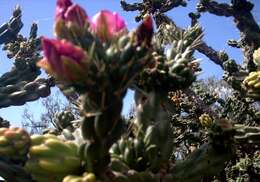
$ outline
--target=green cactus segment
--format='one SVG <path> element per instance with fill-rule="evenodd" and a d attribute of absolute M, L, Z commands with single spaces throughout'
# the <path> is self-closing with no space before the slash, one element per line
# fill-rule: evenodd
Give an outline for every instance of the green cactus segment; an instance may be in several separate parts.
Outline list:
<path fill-rule="evenodd" d="M 188 29 L 183 33 L 180 32 L 176 39 L 172 40 L 170 45 L 171 47 L 166 52 L 166 57 L 164 54 L 165 50 L 159 50 L 153 53 L 153 62 L 144 71 L 137 80 L 137 84 L 142 88 L 149 91 L 165 92 L 174 91 L 180 89 L 187 88 L 196 78 L 197 72 L 200 71 L 199 62 L 193 58 L 194 48 L 201 43 L 202 33 L 201 28 L 197 25 Z"/>
<path fill-rule="evenodd" d="M 73 174 L 79 170 L 81 165 L 81 162 L 77 154 L 78 148 L 76 144 L 70 141 L 65 142 L 58 138 L 57 136 L 49 134 L 44 135 L 35 135 L 31 136 L 32 144 L 29 151 L 29 158 L 25 166 L 26 171 L 30 173 L 33 179 L 40 182 L 46 181 L 61 182 L 64 176 L 69 174 Z"/>
<path fill-rule="evenodd" d="M 139 171 L 152 170 L 150 171 L 156 172 L 163 168 L 167 168 L 168 163 L 170 158 L 172 154 L 173 148 L 172 141 L 173 141 L 170 124 L 170 119 L 167 114 L 162 108 L 159 102 L 159 95 L 151 93 L 145 103 L 140 103 L 138 97 L 136 102 L 140 104 L 137 111 L 138 112 L 137 119 L 133 124 L 137 126 L 138 130 L 134 131 L 134 137 L 123 137 L 116 143 L 111 147 L 110 152 L 113 159 L 118 159 L 132 169 Z"/>
<path fill-rule="evenodd" d="M 117 101 L 111 98 L 113 100 L 110 100 L 111 105 L 106 109 L 101 112 L 97 113 L 93 113 L 93 116 L 89 115 L 82 120 L 82 124 L 81 129 L 83 138 L 85 138 L 85 143 L 81 145 L 79 152 L 81 159 L 85 161 L 87 171 L 94 172 L 97 174 L 103 173 L 107 167 L 110 161 L 110 156 L 108 152 L 111 146 L 120 136 L 123 130 L 124 124 L 123 120 L 121 118 L 120 114 L 122 107 L 122 101 Z"/>
<path fill-rule="evenodd" d="M 172 148 L 170 144 L 169 140 L 166 136 L 166 140 L 162 140 L 167 142 L 161 142 L 162 136 L 162 133 L 153 126 L 150 127 L 148 127 L 144 137 L 132 138 L 122 138 L 116 143 L 111 147 L 110 152 L 113 159 L 118 159 L 126 165 L 126 166 L 122 168 L 118 168 L 117 164 L 111 167 L 115 169 L 113 170 L 118 170 L 125 169 L 125 167 L 130 167 L 128 168 L 134 169 L 138 171 L 144 171 L 148 169 L 155 172 L 162 168 L 167 167 L 168 161 L 171 156 Z M 160 145 L 157 144 L 160 143 Z"/>
<path fill-rule="evenodd" d="M 63 180 L 62 182 L 95 182 L 97 181 L 96 178 L 95 174 L 91 173 L 89 173 L 85 172 L 82 176 L 70 175 L 66 176 Z"/>
<path fill-rule="evenodd" d="M 147 169 L 149 166 L 147 159 L 145 157 L 145 145 L 142 139 L 125 138 L 121 138 L 120 140 L 111 147 L 110 152 L 113 159 L 118 159 L 124 163 L 122 164 L 126 164 L 128 168 L 134 169 L 140 171 Z M 117 165 L 112 166 L 113 169 L 114 167 L 114 170 L 119 170 L 123 169 L 120 167 L 119 169 Z"/>
<path fill-rule="evenodd" d="M 260 48 L 258 48 L 258 49 L 254 51 L 253 56 L 253 60 L 256 66 L 260 68 Z"/>
<path fill-rule="evenodd" d="M 168 22 L 166 23 L 164 22 L 160 24 L 156 37 L 160 44 L 169 45 L 171 45 L 174 41 L 185 40 L 185 46 L 192 45 L 192 47 L 194 47 L 198 46 L 203 35 L 203 31 L 199 24 L 194 24 L 196 25 L 186 28 L 188 29 L 182 30 L 178 27 L 172 22 Z"/>
<path fill-rule="evenodd" d="M 26 156 L 28 152 L 30 145 L 30 138 L 27 132 L 24 130 L 20 128 L 0 128 L 0 156 L 8 157 L 9 159 L 17 161 L 24 161 L 26 160 Z"/>
<path fill-rule="evenodd" d="M 138 79 L 138 85 L 146 90 L 151 91 L 153 90 L 167 92 L 176 90 L 188 87 L 196 78 L 195 72 L 199 70 L 198 65 L 198 61 L 191 58 L 192 52 L 190 48 L 185 49 L 182 53 L 176 52 L 175 46 L 173 48 L 169 50 L 170 54 L 168 58 L 165 57 L 156 53 L 154 55 L 155 62 L 154 65 L 144 71 Z"/>
<path fill-rule="evenodd" d="M 85 162 L 86 170 L 94 173 L 98 175 L 102 175 L 102 173 L 104 173 L 107 168 L 107 167 L 110 162 L 110 157 L 108 154 L 107 150 L 104 146 L 99 143 L 95 142 L 96 143 L 91 143 L 87 142 L 87 143 L 81 145 L 79 152 L 81 159 Z"/>
<path fill-rule="evenodd" d="M 260 100 L 260 71 L 254 71 L 256 72 L 252 72 L 244 79 L 243 83 L 245 86 L 247 90 L 247 94 L 248 96 L 253 98 L 257 100 Z"/>

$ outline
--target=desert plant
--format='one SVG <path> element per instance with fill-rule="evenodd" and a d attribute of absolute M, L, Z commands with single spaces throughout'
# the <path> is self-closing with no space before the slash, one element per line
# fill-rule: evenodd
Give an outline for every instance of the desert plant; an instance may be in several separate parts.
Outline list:
<path fill-rule="evenodd" d="M 245 0 L 232 1 L 231 5 L 223 4 L 208 0 L 200 0 L 197 13 L 191 13 L 192 25 L 184 30 L 179 28 L 164 13 L 175 7 L 187 5 L 184 0 L 169 1 L 165 0 L 157 1 L 145 0 L 141 3 L 129 4 L 121 0 L 122 7 L 129 12 L 137 10 L 141 13 L 135 18 L 142 23 L 134 30 L 129 32 L 122 17 L 107 10 L 102 10 L 91 19 L 82 7 L 67 0 L 57 0 L 55 20 L 55 39 L 44 38 L 37 39 L 34 25 L 29 41 L 16 38 L 21 24 L 20 18 L 21 14 L 19 9 L 15 10 L 9 23 L 0 28 L 0 32 L 10 32 L 0 34 L 0 38 L 11 56 L 27 58 L 18 51 L 24 48 L 21 44 L 32 46 L 29 59 L 25 59 L 34 69 L 34 77 L 13 79 L 12 72 L 4 76 L 4 88 L 0 88 L 0 93 L 5 93 L 5 84 L 9 83 L 21 90 L 17 93 L 17 89 L 11 90 L 11 99 L 3 106 L 16 105 L 37 99 L 41 96 L 47 96 L 50 92 L 40 92 L 41 88 L 48 90 L 55 83 L 70 100 L 78 104 L 80 113 L 79 121 L 74 122 L 71 113 L 56 114 L 53 119 L 59 132 L 51 134 L 29 136 L 24 130 L 16 128 L 1 128 L 0 133 L 0 175 L 7 181 L 93 182 L 98 181 L 155 181 L 183 181 L 188 182 L 222 180 L 246 180 L 249 175 L 251 181 L 259 180 L 259 153 L 257 153 L 260 139 L 259 114 L 254 103 L 259 99 L 258 86 L 259 82 L 258 51 L 253 55 L 253 51 L 259 47 L 259 28 L 250 12 L 253 4 Z M 205 11 L 226 16 L 235 16 L 244 43 L 232 42 L 232 45 L 243 48 L 245 56 L 244 66 L 240 66 L 225 53 L 215 51 L 203 41 L 203 31 L 198 22 L 200 13 Z M 233 94 L 224 98 L 214 93 L 208 93 L 200 82 L 196 83 L 197 75 L 201 69 L 198 60 L 193 56 L 196 50 L 202 52 L 224 69 L 224 78 Z M 128 88 L 135 92 L 135 115 L 128 120 L 121 116 L 123 100 Z M 46 71 L 50 78 L 42 79 L 44 86 L 37 85 L 34 90 L 26 91 L 27 87 L 35 85 L 40 78 L 35 78 L 40 68 Z M 14 71 L 25 64 L 17 61 Z M 43 51 L 43 58 L 39 53 L 39 40 Z M 245 116 L 246 121 L 238 120 L 241 113 Z M 238 107 L 233 103 L 238 103 L 242 112 L 238 112 Z M 15 30 L 11 22 L 17 22 Z M 155 19 L 157 29 L 152 25 Z M 13 155 L 15 150 L 20 155 Z M 26 96 L 21 96 L 20 91 Z"/>

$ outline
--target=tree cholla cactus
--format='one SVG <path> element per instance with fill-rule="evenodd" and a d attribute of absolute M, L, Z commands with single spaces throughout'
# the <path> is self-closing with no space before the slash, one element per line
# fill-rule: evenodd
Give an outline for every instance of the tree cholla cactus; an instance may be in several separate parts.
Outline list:
<path fill-rule="evenodd" d="M 14 58 L 14 65 L 12 69 L 8 72 L 4 74 L 0 77 L 0 108 L 7 107 L 14 105 L 22 105 L 27 102 L 36 100 L 42 97 L 47 97 L 50 93 L 50 87 L 54 86 L 53 78 L 45 79 L 38 77 L 40 74 L 40 69 L 36 66 L 36 62 L 40 59 L 40 40 L 37 36 L 37 24 L 33 23 L 31 27 L 30 33 L 28 39 L 19 34 L 19 32 L 23 25 L 21 21 L 21 11 L 18 5 L 13 12 L 13 16 L 11 18 L 8 23 L 3 24 L 0 28 L 0 44 L 4 44 L 3 49 L 7 52 L 7 56 L 9 59 Z"/>
<path fill-rule="evenodd" d="M 135 182 L 165 182 L 178 181 L 183 182 L 211 181 L 223 174 L 220 179 L 245 179 L 243 175 L 250 174 L 252 180 L 259 179 L 259 155 L 256 151 L 259 143 L 260 131 L 258 125 L 255 102 L 259 97 L 248 98 L 251 92 L 258 94 L 259 71 L 257 65 L 258 55 L 246 50 L 255 50 L 260 46 L 252 47 L 252 45 L 258 45 L 250 35 L 245 35 L 243 43 L 239 44 L 233 41 L 232 45 L 243 47 L 246 59 L 245 66 L 240 66 L 224 52 L 217 52 L 202 41 L 203 32 L 198 22 L 201 13 L 207 11 L 226 16 L 234 16 L 242 33 L 247 34 L 240 22 L 250 18 L 251 3 L 244 0 L 232 1 L 232 6 L 208 0 L 199 2 L 198 12 L 190 14 L 192 25 L 186 29 L 180 29 L 164 13 L 175 7 L 187 5 L 184 0 L 147 1 L 131 4 L 121 1 L 122 7 L 128 11 L 138 10 L 140 14 L 136 19 L 142 22 L 134 31 L 128 31 L 124 20 L 117 14 L 103 9 L 91 19 L 82 7 L 67 0 L 57 0 L 55 20 L 55 39 L 43 37 L 39 40 L 36 35 L 37 26 L 33 24 L 29 40 L 19 36 L 21 10 L 16 9 L 10 22 L 0 28 L 0 38 L 10 58 L 15 57 L 15 69 L 0 78 L 0 92 L 6 100 L 2 106 L 17 105 L 49 95 L 50 87 L 56 83 L 66 96 L 73 97 L 78 106 L 80 117 L 77 121 L 70 112 L 57 113 L 53 119 L 55 126 L 53 134 L 35 135 L 29 136 L 23 129 L 13 128 L 0 128 L 0 174 L 6 181 L 29 182 L 93 182 L 98 181 Z M 225 71 L 224 78 L 236 92 L 231 94 L 228 98 L 220 98 L 217 94 L 204 92 L 202 86 L 199 82 L 193 85 L 200 70 L 198 61 L 193 57 L 196 49 L 209 57 Z M 124 97 L 128 88 L 135 91 L 136 116 L 127 121 L 121 115 Z M 37 78 L 40 67 L 52 77 L 48 80 Z M 250 120 L 241 122 L 243 118 L 231 120 L 239 116 L 238 109 L 250 116 Z M 157 33 L 153 27 L 153 19 L 158 27 Z M 247 8 L 240 13 L 241 5 Z M 39 52 L 40 47 L 43 51 L 43 58 Z M 251 25 L 255 22 L 247 25 L 255 32 Z M 240 19 L 240 14 L 247 17 Z M 230 112 L 236 116 L 229 117 Z M 248 123 L 255 126 L 244 126 Z M 247 155 L 253 157 L 250 161 Z M 34 71 L 29 75 L 28 70 Z M 240 175 L 234 176 L 238 171 Z M 221 8 L 225 12 L 219 12 Z M 4 93 L 8 92 L 8 98 Z M 248 11 L 249 15 L 243 12 Z"/>

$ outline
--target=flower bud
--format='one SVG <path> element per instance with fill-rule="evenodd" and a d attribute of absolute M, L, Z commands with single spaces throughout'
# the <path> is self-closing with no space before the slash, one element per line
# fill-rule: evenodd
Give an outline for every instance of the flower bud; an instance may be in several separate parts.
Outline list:
<path fill-rule="evenodd" d="M 140 24 L 136 31 L 137 35 L 137 40 L 140 45 L 144 43 L 146 46 L 150 46 L 153 35 L 153 21 L 151 16 L 146 16 L 143 21 L 141 25 Z"/>
<path fill-rule="evenodd" d="M 38 66 L 41 67 L 47 71 L 47 72 L 56 76 L 71 80 L 73 77 L 74 79 L 76 75 L 72 75 L 72 69 L 82 69 L 82 62 L 85 57 L 85 55 L 84 51 L 80 48 L 67 41 L 63 40 L 58 40 L 52 39 L 42 38 L 42 46 L 44 54 L 44 58 L 40 61 L 38 62 Z"/>
<path fill-rule="evenodd" d="M 56 14 L 55 16 L 56 20 L 60 18 L 62 18 L 63 20 L 64 16 L 64 15 L 67 10 L 71 5 L 72 7 L 72 3 L 71 0 L 57 0 L 56 7 L 56 11 L 55 15 Z"/>
<path fill-rule="evenodd" d="M 66 22 L 71 22 L 79 26 L 80 27 L 84 27 L 84 26 L 87 22 L 87 15 L 84 9 L 78 5 L 73 5 L 69 7 L 66 12 L 64 16 L 65 23 Z"/>
<path fill-rule="evenodd" d="M 126 29 L 126 25 L 122 17 L 119 16 L 118 13 L 114 12 L 113 13 L 107 10 L 102 10 L 93 17 L 91 24 L 92 29 L 101 40 L 104 41 L 112 39 L 116 36 L 121 32 Z"/>

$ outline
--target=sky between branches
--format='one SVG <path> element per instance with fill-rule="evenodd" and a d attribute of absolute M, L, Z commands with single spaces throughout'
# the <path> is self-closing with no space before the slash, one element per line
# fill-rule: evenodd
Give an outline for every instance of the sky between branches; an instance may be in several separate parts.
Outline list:
<path fill-rule="evenodd" d="M 24 26 L 21 32 L 25 36 L 29 35 L 30 25 L 34 22 L 38 23 L 38 34 L 48 37 L 53 37 L 53 29 L 54 15 L 56 0 L 0 0 L 0 25 L 8 20 L 12 13 L 13 8 L 18 4 L 22 7 L 22 19 Z M 229 39 L 239 39 L 239 34 L 231 18 L 218 17 L 207 13 L 200 18 L 200 23 L 204 29 L 205 34 L 204 39 L 208 44 L 217 50 L 224 50 L 234 59 L 239 63 L 242 61 L 242 55 L 241 50 L 229 47 L 225 42 Z M 134 19 L 136 13 L 123 11 L 120 5 L 120 0 L 73 0 L 86 9 L 88 15 L 92 17 L 97 12 L 102 9 L 106 9 L 117 12 L 124 18 L 127 23 L 127 26 L 130 30 L 134 28 L 138 25 Z M 182 7 L 176 8 L 168 13 L 168 14 L 175 22 L 178 26 L 185 28 L 190 25 L 190 19 L 187 14 L 192 11 L 195 12 L 197 0 L 190 0 L 187 7 Z M 222 72 L 220 68 L 205 57 L 202 54 L 196 53 L 196 57 L 202 59 L 201 64 L 203 71 L 199 78 L 203 78 L 214 75 L 220 79 L 222 75 Z M 0 116 L 10 121 L 12 125 L 20 126 L 20 124 L 24 107 L 18 106 L 14 106 L 8 108 L 0 109 Z M 0 75 L 10 70 L 12 65 L 12 62 L 6 58 L 5 52 L 0 49 Z M 133 93 L 131 92 L 127 94 L 124 103 L 123 115 L 127 113 L 133 101 Z M 42 110 L 39 101 L 28 103 L 29 108 L 37 117 Z M 255 5 L 253 12 L 258 23 L 260 23 L 260 0 L 251 0 Z M 228 0 L 218 0 L 218 2 L 231 2 Z M 126 2 L 137 2 L 139 1 L 129 0 Z"/>

